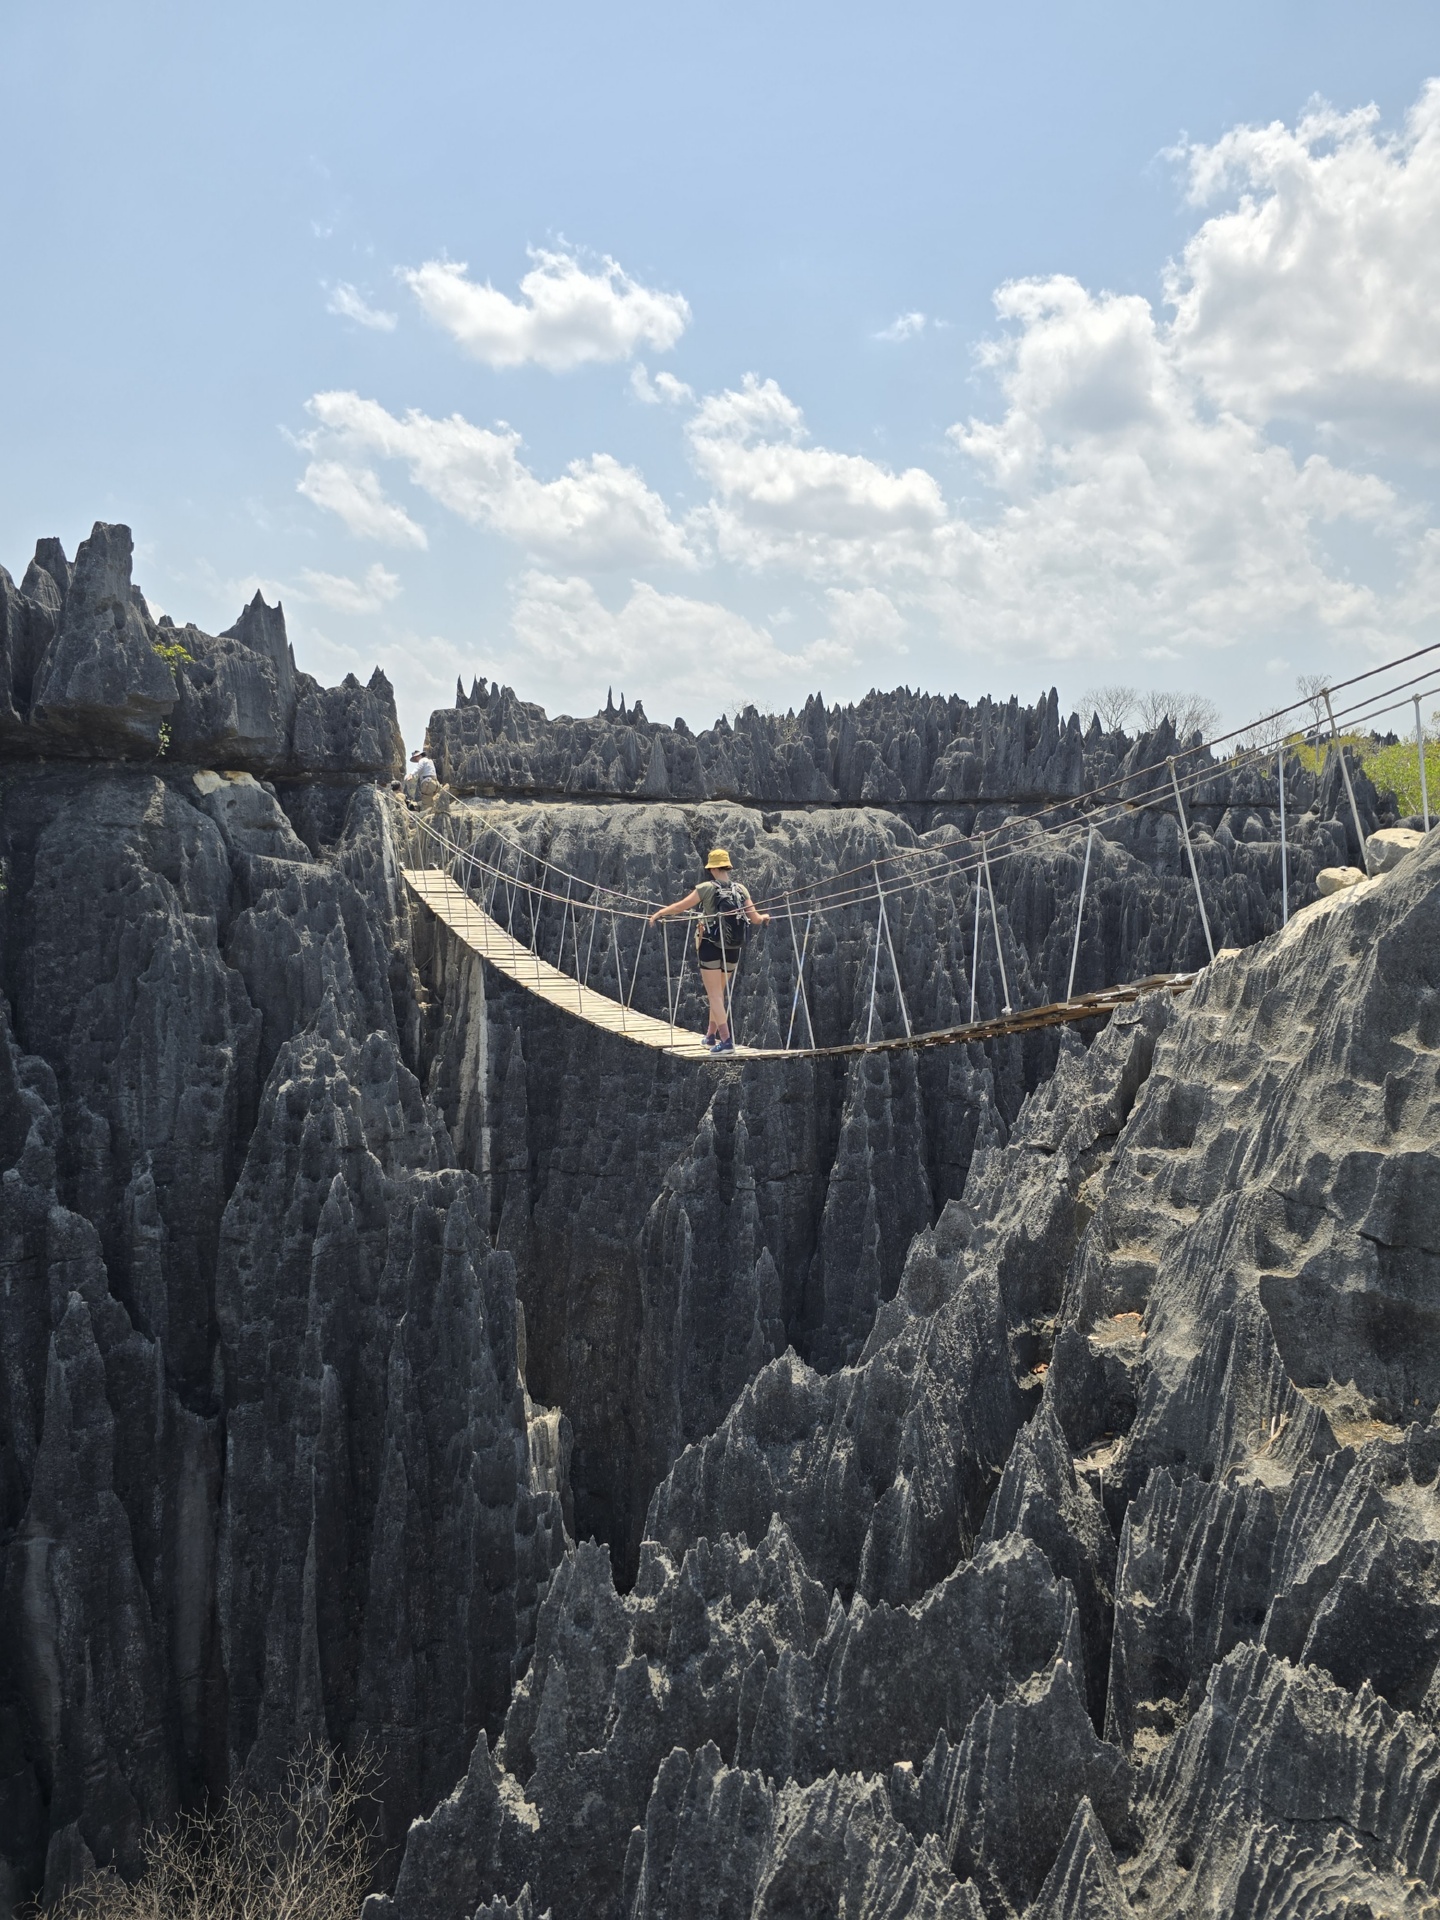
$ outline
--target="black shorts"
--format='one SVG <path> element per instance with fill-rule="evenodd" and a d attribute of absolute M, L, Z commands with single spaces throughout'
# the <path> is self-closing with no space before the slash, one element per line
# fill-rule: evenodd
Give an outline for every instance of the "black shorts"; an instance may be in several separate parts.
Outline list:
<path fill-rule="evenodd" d="M 727 945 L 723 951 L 719 941 L 703 934 L 698 943 L 698 964 L 702 969 L 726 971 L 732 973 L 737 970 L 740 960 L 740 953 Z"/>

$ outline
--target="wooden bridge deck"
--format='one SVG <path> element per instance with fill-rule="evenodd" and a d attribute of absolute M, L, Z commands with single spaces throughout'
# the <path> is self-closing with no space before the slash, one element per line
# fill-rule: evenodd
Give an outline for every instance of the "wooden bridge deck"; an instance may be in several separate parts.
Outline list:
<path fill-rule="evenodd" d="M 410 891 L 472 951 L 522 987 L 589 1024 L 614 1033 L 630 1042 L 690 1060 L 714 1059 L 699 1035 L 624 1005 L 545 962 L 493 920 L 461 887 L 440 870 L 405 868 L 401 872 Z M 1193 974 L 1162 975 L 1045 1006 L 1012 1011 L 989 1020 L 909 1036 L 807 1049 L 752 1048 L 739 1045 L 719 1059 L 793 1060 L 874 1052 L 892 1052 L 977 1042 L 1039 1028 L 1105 1017 L 1149 992 L 1183 993 L 1197 977 Z"/>

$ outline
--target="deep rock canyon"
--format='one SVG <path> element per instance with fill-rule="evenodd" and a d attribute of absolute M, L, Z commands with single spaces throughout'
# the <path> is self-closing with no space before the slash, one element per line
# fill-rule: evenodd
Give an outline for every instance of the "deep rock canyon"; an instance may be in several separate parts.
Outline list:
<path fill-rule="evenodd" d="M 1374 881 L 1316 903 L 1314 874 L 1361 857 L 1336 759 L 1319 779 L 1286 763 L 1291 924 L 1282 931 L 1276 776 L 1160 734 L 1129 741 L 1058 709 L 897 693 L 688 731 L 626 708 L 557 721 L 482 681 L 430 723 L 452 839 L 657 900 L 679 895 L 718 842 L 759 897 L 990 838 L 1005 986 L 988 924 L 973 987 L 981 1012 L 1060 998 L 1069 970 L 1084 841 L 1081 797 L 1108 782 L 1080 936 L 1078 988 L 1204 966 L 1186 997 L 1147 996 L 1109 1022 L 921 1053 L 699 1063 L 647 1052 L 546 1005 L 485 966 L 408 897 L 400 873 L 432 844 L 389 790 L 403 754 L 385 676 L 326 690 L 295 668 L 280 612 L 257 597 L 225 636 L 155 621 L 132 582 L 129 531 L 99 524 L 72 561 L 46 540 L 19 582 L 0 580 L 0 1914 L 105 1862 L 133 1869 L 144 1830 L 241 1782 L 267 1791 L 306 1740 L 376 1757 L 374 1920 L 611 1916 L 1319 1916 L 1440 1912 L 1440 834 Z M 918 1031 L 966 1017 L 977 896 L 965 863 L 889 903 L 906 1009 Z M 867 1026 L 875 909 L 857 897 L 816 923 L 807 978 L 817 1040 L 851 1040 Z M 783 1042 L 795 994 L 789 933 L 778 922 L 751 945 L 735 1010 L 742 1039 Z M 664 1009 L 664 946 L 601 924 L 591 965 Z M 1218 960 L 1208 958 L 1163 763 L 1178 754 Z M 1357 778 L 1362 834 L 1394 823 L 1387 798 Z M 876 1015 L 892 1035 L 904 1016 L 883 967 Z M 555 909 L 531 931 L 552 958 L 564 924 Z"/>

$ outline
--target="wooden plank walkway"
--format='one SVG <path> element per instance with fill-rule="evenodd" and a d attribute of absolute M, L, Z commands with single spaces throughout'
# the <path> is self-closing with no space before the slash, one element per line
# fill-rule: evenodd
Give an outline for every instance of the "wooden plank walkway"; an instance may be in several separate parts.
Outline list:
<path fill-rule="evenodd" d="M 401 875 L 412 892 L 473 952 L 524 988 L 578 1018 L 639 1045 L 688 1059 L 711 1060 L 701 1036 L 639 1011 L 584 985 L 541 959 L 494 921 L 464 890 L 440 870 L 406 868 Z M 739 1046 L 718 1059 L 793 1060 L 874 1052 L 892 1052 L 971 1043 L 1050 1026 L 1105 1017 L 1150 992 L 1182 993 L 1194 983 L 1195 974 L 1162 975 L 1045 1006 L 1013 1011 L 990 1020 L 872 1043 L 854 1042 L 812 1049 L 770 1049 Z"/>

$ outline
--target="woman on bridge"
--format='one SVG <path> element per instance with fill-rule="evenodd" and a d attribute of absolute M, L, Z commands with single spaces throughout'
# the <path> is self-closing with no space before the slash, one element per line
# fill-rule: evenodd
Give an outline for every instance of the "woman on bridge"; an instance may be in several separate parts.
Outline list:
<path fill-rule="evenodd" d="M 709 1006 L 706 1045 L 715 1053 L 734 1051 L 728 1016 L 731 983 L 740 962 L 749 925 L 768 925 L 770 916 L 757 910 L 744 884 L 733 877 L 728 851 L 716 846 L 706 858 L 706 877 L 685 897 L 651 914 L 650 925 L 699 908 L 696 938 L 698 963 Z"/>

